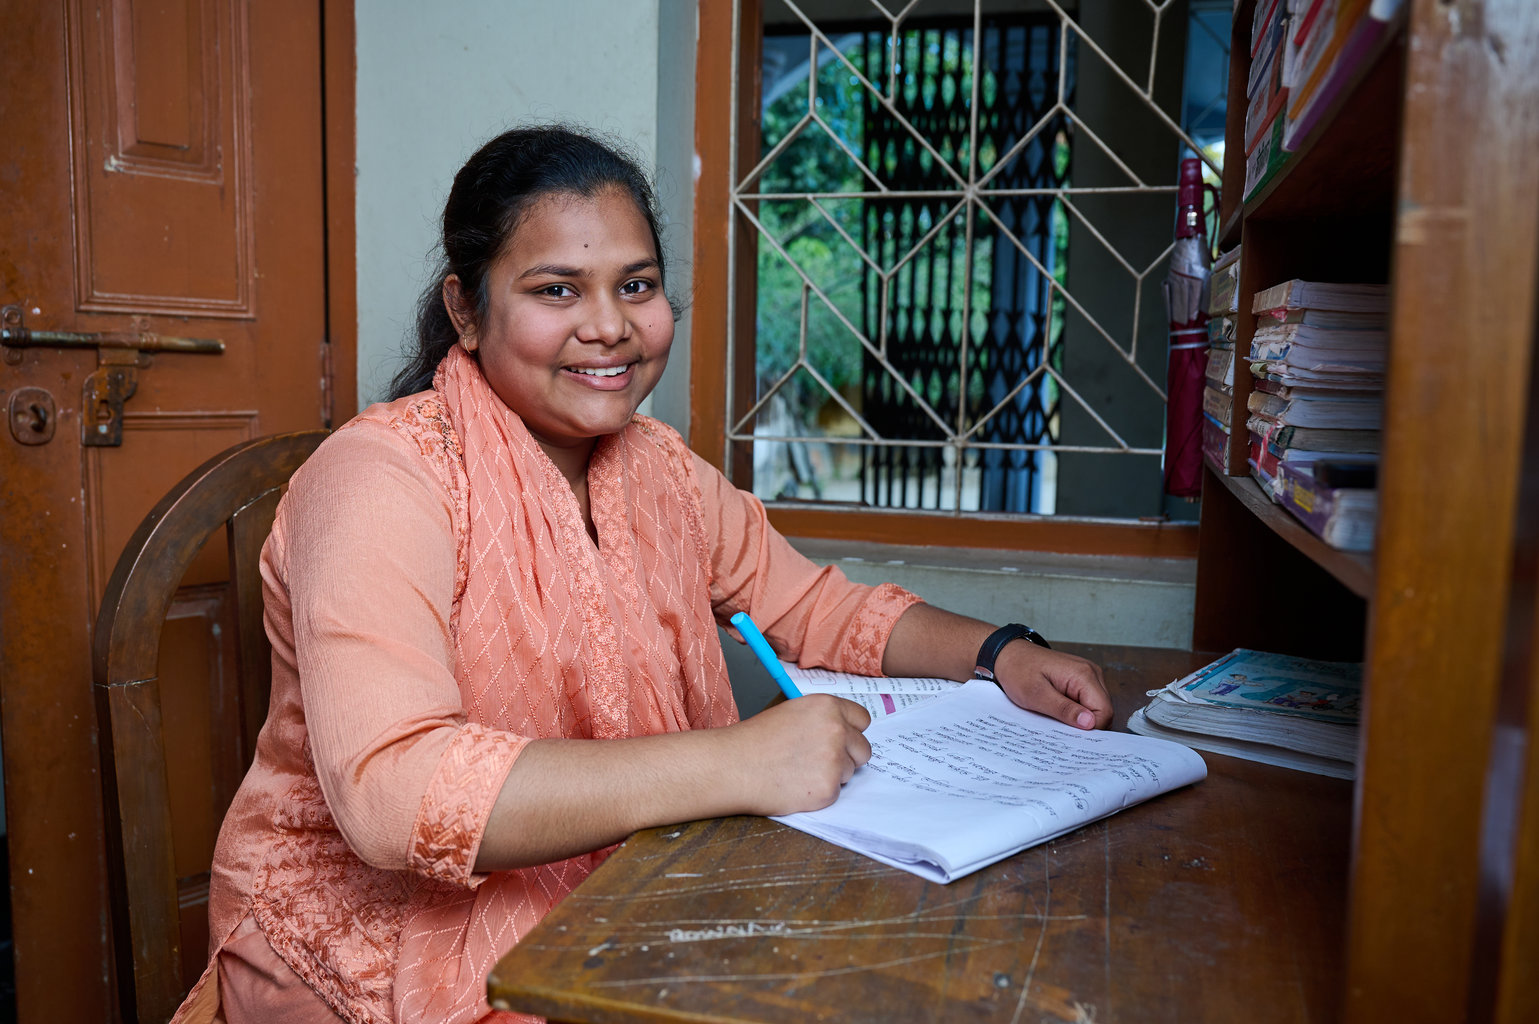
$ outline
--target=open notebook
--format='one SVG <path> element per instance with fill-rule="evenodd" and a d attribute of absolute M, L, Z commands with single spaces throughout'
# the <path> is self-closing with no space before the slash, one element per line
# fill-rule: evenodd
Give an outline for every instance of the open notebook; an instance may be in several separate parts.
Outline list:
<path fill-rule="evenodd" d="M 913 709 L 875 719 L 865 733 L 874 748 L 870 763 L 858 769 L 834 804 L 817 811 L 778 816 L 774 819 L 832 843 L 937 882 L 947 883 L 1011 855 L 1157 795 L 1205 778 L 1207 769 L 1199 754 L 1180 744 L 1124 733 L 1079 730 L 1015 706 L 993 682 L 974 681 L 964 684 L 946 683 L 946 691 Z"/>

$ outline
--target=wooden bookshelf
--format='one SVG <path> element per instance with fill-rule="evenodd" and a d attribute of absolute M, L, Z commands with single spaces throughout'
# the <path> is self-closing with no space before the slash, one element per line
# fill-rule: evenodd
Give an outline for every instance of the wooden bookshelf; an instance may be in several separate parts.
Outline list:
<path fill-rule="evenodd" d="M 1340 950 L 1344 969 L 1338 1016 L 1347 1021 L 1539 1021 L 1539 779 L 1539 435 L 1536 285 L 1539 280 L 1539 121 L 1539 6 L 1472 2 L 1406 1 L 1399 28 L 1381 38 L 1322 120 L 1272 178 L 1242 203 L 1244 94 L 1255 0 L 1241 0 L 1234 18 L 1220 240 L 1241 253 L 1236 351 L 1246 351 L 1255 326 L 1248 297 L 1286 279 L 1387 282 L 1392 290 L 1376 553 L 1363 556 L 1330 549 L 1266 496 L 1250 478 L 1243 444 L 1250 376 L 1237 371 L 1229 462 L 1222 471 L 1204 470 L 1193 647 L 1220 650 L 1243 646 L 1364 661 L 1366 706 L 1345 901 L 1317 941 Z"/>
<path fill-rule="evenodd" d="M 1322 119 L 1291 156 L 1244 204 L 1223 204 L 1231 213 L 1221 236 L 1224 247 L 1241 246 L 1237 354 L 1246 350 L 1257 323 L 1248 298 L 1266 287 L 1294 277 L 1330 281 L 1388 282 L 1394 210 L 1396 156 L 1400 141 L 1400 93 L 1405 71 L 1406 32 L 1403 25 L 1382 37 Z M 1323 544 L 1251 485 L 1245 439 L 1252 376 L 1237 367 L 1230 423 L 1231 442 L 1226 484 L 1284 542 L 1304 552 L 1358 598 L 1367 599 L 1373 588 L 1373 560 L 1337 551 Z M 1243 188 L 1244 158 L 1232 158 L 1226 146 L 1224 192 L 1239 195 Z M 1247 0 L 1235 20 L 1234 54 L 1249 55 L 1240 39 L 1248 37 L 1253 0 Z M 1242 57 L 1231 66 L 1231 91 L 1243 88 Z M 1339 636 L 1324 646 L 1337 651 L 1351 648 Z M 1244 126 L 1229 118 L 1226 129 L 1242 131 Z"/>

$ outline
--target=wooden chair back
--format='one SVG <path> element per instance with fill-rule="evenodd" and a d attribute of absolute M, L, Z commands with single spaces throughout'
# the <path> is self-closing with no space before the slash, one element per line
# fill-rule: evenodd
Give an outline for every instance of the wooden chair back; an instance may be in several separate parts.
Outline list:
<path fill-rule="evenodd" d="M 259 554 L 272 525 L 283 486 L 327 434 L 319 430 L 268 436 L 234 446 L 192 471 L 153 508 L 127 543 L 107 586 L 93 636 L 93 674 L 97 708 L 117 985 L 122 1019 L 130 1024 L 169 1020 L 185 995 L 179 907 L 179 884 L 174 865 L 167 760 L 168 737 L 163 734 L 158 668 L 162 628 L 175 593 L 195 556 L 214 532 L 227 526 L 240 732 L 228 741 L 240 747 L 240 765 L 249 765 L 267 709 L 271 678 L 270 647 L 264 630 Z"/>

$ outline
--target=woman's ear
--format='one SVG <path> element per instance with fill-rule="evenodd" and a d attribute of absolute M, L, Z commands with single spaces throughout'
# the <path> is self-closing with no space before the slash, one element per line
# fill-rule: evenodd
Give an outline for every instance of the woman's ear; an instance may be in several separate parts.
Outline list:
<path fill-rule="evenodd" d="M 473 352 L 479 347 L 475 335 L 475 327 L 460 280 L 456 274 L 450 274 L 444 280 L 442 288 L 442 300 L 462 346 L 468 352 Z"/>

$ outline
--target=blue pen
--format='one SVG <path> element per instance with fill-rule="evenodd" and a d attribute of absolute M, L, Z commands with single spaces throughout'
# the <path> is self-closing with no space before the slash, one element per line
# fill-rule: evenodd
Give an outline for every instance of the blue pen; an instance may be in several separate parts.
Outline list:
<path fill-rule="evenodd" d="M 731 617 L 730 624 L 735 627 L 764 666 L 787 698 L 796 698 L 803 695 L 786 672 L 775 653 L 761 632 L 746 612 L 738 612 Z"/>

